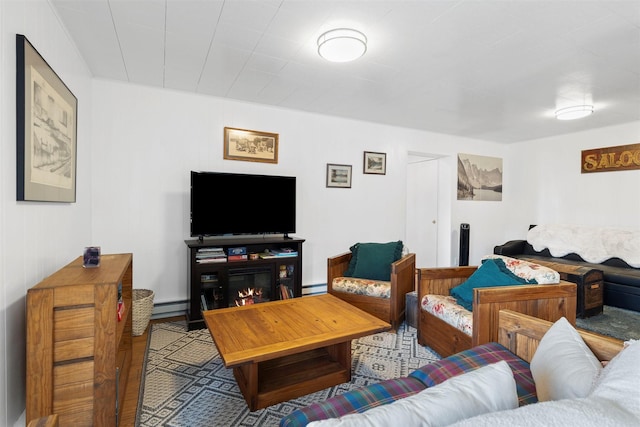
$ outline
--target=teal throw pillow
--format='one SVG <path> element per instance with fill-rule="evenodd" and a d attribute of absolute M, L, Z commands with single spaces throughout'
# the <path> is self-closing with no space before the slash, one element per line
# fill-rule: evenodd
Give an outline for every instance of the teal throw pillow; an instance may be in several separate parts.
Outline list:
<path fill-rule="evenodd" d="M 527 281 L 515 275 L 506 269 L 507 273 L 500 267 L 499 263 L 504 264 L 502 260 L 496 259 L 487 259 L 482 264 L 466 281 L 451 289 L 450 294 L 455 297 L 458 304 L 471 312 L 473 305 L 473 288 L 489 287 L 518 285 L 527 283 Z"/>
<path fill-rule="evenodd" d="M 390 280 L 391 264 L 401 258 L 403 245 L 402 241 L 384 243 L 358 243 L 351 248 L 352 254 L 352 261 L 355 260 L 353 271 L 348 268 L 344 275 L 348 277 L 354 277 L 366 279 L 388 281 Z"/>
<path fill-rule="evenodd" d="M 360 243 L 357 243 L 349 248 L 352 254 L 348 267 L 344 274 L 345 277 L 353 277 L 353 273 L 355 269 L 357 262 L 358 250 Z"/>

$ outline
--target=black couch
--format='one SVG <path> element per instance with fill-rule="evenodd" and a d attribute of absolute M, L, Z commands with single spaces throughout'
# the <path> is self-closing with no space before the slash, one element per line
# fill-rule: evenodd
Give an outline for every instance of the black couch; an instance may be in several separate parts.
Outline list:
<path fill-rule="evenodd" d="M 602 271 L 604 279 L 604 304 L 629 310 L 640 311 L 640 268 L 632 267 L 620 258 L 612 258 L 600 264 L 589 263 L 585 261 L 577 254 L 569 254 L 560 258 L 553 257 L 547 249 L 537 251 L 525 240 L 513 240 L 494 247 L 494 254 L 502 255 L 517 258 L 528 258 L 574 265 L 584 266 Z"/>

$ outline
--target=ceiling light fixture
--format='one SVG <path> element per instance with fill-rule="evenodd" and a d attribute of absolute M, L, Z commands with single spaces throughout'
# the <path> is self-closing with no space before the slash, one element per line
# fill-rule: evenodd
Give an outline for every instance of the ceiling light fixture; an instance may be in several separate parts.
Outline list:
<path fill-rule="evenodd" d="M 590 115 L 594 112 L 594 105 L 578 105 L 560 109 L 555 112 L 555 115 L 558 120 L 571 120 L 583 118 Z"/>
<path fill-rule="evenodd" d="M 317 41 L 318 47 L 318 54 L 323 58 L 332 62 L 348 62 L 359 58 L 367 51 L 367 37 L 361 32 L 353 29 L 345 28 L 338 28 L 326 32 L 319 36 Z"/>

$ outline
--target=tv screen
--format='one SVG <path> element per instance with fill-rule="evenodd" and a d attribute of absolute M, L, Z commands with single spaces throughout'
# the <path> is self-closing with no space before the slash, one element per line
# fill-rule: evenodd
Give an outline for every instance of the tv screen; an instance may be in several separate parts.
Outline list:
<path fill-rule="evenodd" d="M 296 177 L 191 171 L 191 211 L 190 232 L 192 237 L 232 234 L 295 233 L 296 227 Z"/>

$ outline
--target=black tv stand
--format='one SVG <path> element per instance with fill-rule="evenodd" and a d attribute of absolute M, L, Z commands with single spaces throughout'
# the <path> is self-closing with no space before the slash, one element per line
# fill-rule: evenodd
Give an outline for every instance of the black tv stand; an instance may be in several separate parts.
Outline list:
<path fill-rule="evenodd" d="M 204 240 L 201 235 L 197 239 L 187 240 L 188 270 L 187 284 L 189 301 L 186 315 L 189 330 L 205 327 L 202 315 L 202 311 L 236 306 L 242 303 L 239 293 L 249 288 L 259 289 L 260 298 L 252 298 L 252 302 L 263 302 L 302 296 L 302 245 L 305 239 L 279 235 L 258 237 L 254 236 L 215 238 Z M 292 249 L 295 254 L 287 256 L 271 256 L 264 259 L 258 255 L 284 248 Z M 233 259 L 228 257 L 238 248 L 246 248 L 246 259 Z M 223 251 L 225 255 L 220 259 L 207 259 L 214 250 Z"/>

